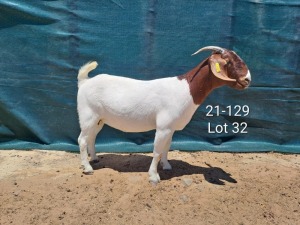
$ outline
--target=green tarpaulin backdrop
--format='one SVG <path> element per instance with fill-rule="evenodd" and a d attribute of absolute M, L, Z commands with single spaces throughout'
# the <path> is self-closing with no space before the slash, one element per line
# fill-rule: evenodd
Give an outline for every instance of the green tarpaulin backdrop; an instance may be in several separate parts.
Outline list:
<path fill-rule="evenodd" d="M 204 53 L 191 57 L 193 52 L 204 46 L 215 45 L 235 50 L 244 60 L 250 69 L 253 81 L 251 87 L 243 92 L 224 87 L 213 92 L 199 109 L 188 126 L 182 131 L 175 133 L 171 149 L 190 150 L 240 151 L 265 151 L 300 152 L 300 0 L 195 0 L 187 1 L 175 0 L 171 1 L 153 0 L 136 1 L 118 0 L 68 0 L 64 1 L 46 0 L 33 1 L 1 0 L 0 5 L 0 149 L 29 149 L 34 148 L 78 151 L 77 138 L 80 133 L 76 111 L 77 73 L 79 66 L 91 60 L 97 60 L 100 66 L 90 74 L 105 73 L 131 77 L 145 80 L 182 74 L 192 68 L 210 54 Z M 151 150 L 155 132 L 139 133 L 123 133 L 106 126 L 97 138 L 97 151 L 143 152 Z M 251 110 L 247 117 L 234 117 L 222 112 L 220 116 L 207 117 L 206 105 L 219 106 L 224 110 L 227 106 L 248 105 Z M 222 133 L 218 134 L 208 134 L 208 122 L 214 127 L 222 123 L 247 122 L 247 134 Z"/>

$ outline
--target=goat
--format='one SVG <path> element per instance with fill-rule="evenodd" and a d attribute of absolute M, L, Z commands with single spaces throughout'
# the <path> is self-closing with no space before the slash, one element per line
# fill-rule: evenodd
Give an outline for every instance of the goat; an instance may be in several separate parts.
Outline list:
<path fill-rule="evenodd" d="M 172 136 L 175 131 L 182 130 L 188 124 L 196 110 L 213 89 L 226 85 L 239 90 L 247 88 L 250 84 L 251 76 L 247 66 L 239 56 L 233 51 L 214 46 L 208 46 L 198 50 L 193 55 L 206 50 L 213 51 L 211 55 L 190 71 L 182 75 L 178 76 L 145 81 L 105 74 L 101 74 L 89 79 L 87 74 L 98 66 L 97 62 L 89 62 L 81 67 L 78 74 L 78 90 L 77 103 L 81 132 L 78 139 L 80 150 L 81 163 L 85 174 L 92 174 L 93 170 L 88 159 L 88 152 L 93 160 L 97 160 L 95 149 L 95 140 L 98 133 L 102 128 L 104 124 L 125 132 L 143 132 L 156 129 L 154 142 L 153 157 L 149 170 L 149 181 L 155 184 L 160 181 L 160 177 L 157 171 L 157 167 L 160 160 L 164 170 L 170 170 L 172 167 L 168 161 L 167 156 L 170 147 Z"/>

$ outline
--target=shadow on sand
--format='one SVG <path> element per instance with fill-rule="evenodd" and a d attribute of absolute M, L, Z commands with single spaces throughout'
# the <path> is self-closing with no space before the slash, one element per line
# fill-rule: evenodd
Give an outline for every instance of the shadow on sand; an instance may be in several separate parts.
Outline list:
<path fill-rule="evenodd" d="M 207 182 L 218 185 L 225 185 L 224 181 L 232 183 L 238 183 L 235 179 L 231 177 L 231 174 L 227 173 L 223 169 L 218 167 L 214 167 L 206 163 L 207 167 L 204 167 L 192 165 L 181 160 L 169 160 L 170 164 L 171 164 L 173 169 L 169 171 L 163 171 L 159 165 L 158 170 L 162 181 L 163 180 L 168 180 L 175 177 L 180 177 L 186 175 L 198 174 L 202 174 Z M 131 154 L 127 155 L 117 154 L 106 154 L 98 156 L 100 162 L 94 163 L 92 162 L 91 164 L 95 171 L 104 168 L 110 168 L 119 172 L 147 172 L 152 161 L 152 157 L 140 154 Z"/>

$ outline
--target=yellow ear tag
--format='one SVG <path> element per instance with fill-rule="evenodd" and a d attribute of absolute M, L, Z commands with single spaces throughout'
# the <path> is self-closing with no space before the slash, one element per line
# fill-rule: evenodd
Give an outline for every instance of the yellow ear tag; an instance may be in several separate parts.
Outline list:
<path fill-rule="evenodd" d="M 216 70 L 219 74 L 221 70 L 220 67 L 219 63 L 215 63 Z"/>

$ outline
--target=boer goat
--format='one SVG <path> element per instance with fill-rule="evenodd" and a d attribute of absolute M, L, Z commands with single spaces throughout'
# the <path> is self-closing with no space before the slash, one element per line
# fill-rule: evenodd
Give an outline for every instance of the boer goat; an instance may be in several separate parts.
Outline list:
<path fill-rule="evenodd" d="M 241 90 L 248 87 L 251 80 L 251 76 L 247 66 L 239 56 L 233 51 L 214 46 L 208 46 L 198 50 L 194 55 L 205 50 L 211 50 L 212 54 L 193 69 L 183 75 L 146 81 L 137 80 L 124 77 L 102 74 L 89 79 L 88 73 L 97 67 L 97 62 L 90 62 L 81 67 L 78 74 L 78 97 L 77 97 L 79 120 L 81 131 L 78 141 L 80 148 L 81 163 L 85 174 L 89 174 L 93 173 L 93 169 L 90 164 L 88 158 L 88 151 L 92 160 L 97 160 L 95 149 L 95 140 L 96 136 L 104 124 L 125 132 L 142 132 L 156 129 L 154 142 L 153 159 L 149 169 L 149 180 L 153 183 L 157 183 L 161 180 L 157 171 L 157 167 L 160 160 L 164 170 L 170 170 L 171 166 L 168 161 L 167 156 L 171 142 L 173 133 L 178 130 L 182 130 L 188 124 L 196 110 L 209 94 L 214 89 L 224 85 Z"/>

